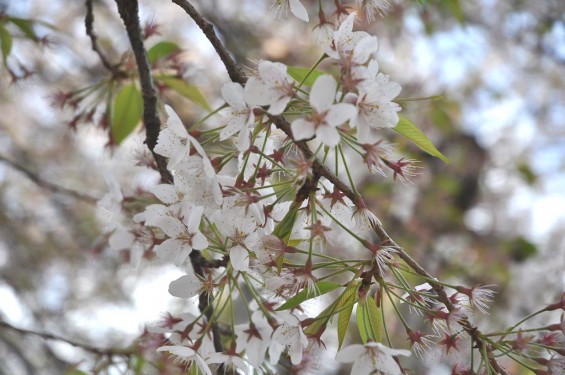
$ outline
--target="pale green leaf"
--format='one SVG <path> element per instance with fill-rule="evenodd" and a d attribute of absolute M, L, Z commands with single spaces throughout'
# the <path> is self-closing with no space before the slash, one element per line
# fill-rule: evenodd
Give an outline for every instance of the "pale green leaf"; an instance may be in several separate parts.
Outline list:
<path fill-rule="evenodd" d="M 431 155 L 439 158 L 445 162 L 449 164 L 449 159 L 442 154 L 433 144 L 426 135 L 411 122 L 403 116 L 400 116 L 400 119 L 397 125 L 393 130 L 406 137 L 416 144 L 422 150 Z"/>
<path fill-rule="evenodd" d="M 6 62 L 8 57 L 10 53 L 12 48 L 13 40 L 10 34 L 4 27 L 0 25 L 0 48 L 2 53 L 2 57 L 5 64 Z"/>
<path fill-rule="evenodd" d="M 19 18 L 13 17 L 11 17 L 7 19 L 21 30 L 28 38 L 35 41 L 38 39 L 36 34 L 33 28 L 33 21 L 26 19 Z"/>
<path fill-rule="evenodd" d="M 363 343 L 366 343 L 370 338 L 374 341 L 382 341 L 382 317 L 381 313 L 377 307 L 374 298 L 367 298 L 367 300 L 358 304 L 356 312 L 357 322 L 360 335 Z"/>
<path fill-rule="evenodd" d="M 280 311 L 289 309 L 293 308 L 297 306 L 301 303 L 309 299 L 314 298 L 327 293 L 336 289 L 342 285 L 329 281 L 320 281 L 315 283 L 315 290 L 310 290 L 306 288 L 302 290 L 293 297 L 289 299 L 275 311 Z"/>
<path fill-rule="evenodd" d="M 311 87 L 319 76 L 327 74 L 318 70 L 314 70 L 310 73 L 310 68 L 305 68 L 293 66 L 288 66 L 287 71 L 290 76 L 298 82 L 303 82 L 304 85 Z"/>
<path fill-rule="evenodd" d="M 183 80 L 178 78 L 166 76 L 159 76 L 155 78 L 175 91 L 180 95 L 199 105 L 210 112 L 212 110 L 203 95 L 197 87 L 189 84 Z"/>
<path fill-rule="evenodd" d="M 363 343 L 364 345 L 367 341 L 368 335 L 367 331 L 366 320 L 367 322 L 365 304 L 360 302 L 357 304 L 356 315 L 357 324 L 360 336 Z"/>
<path fill-rule="evenodd" d="M 143 111 L 143 100 L 140 93 L 135 84 L 131 83 L 122 87 L 116 96 L 113 103 L 111 117 L 111 131 L 113 140 L 116 144 L 120 144 L 135 128 L 141 119 Z"/>
<path fill-rule="evenodd" d="M 374 298 L 368 298 L 365 305 L 369 316 L 369 320 L 371 336 L 373 340 L 378 342 L 382 341 L 382 332 L 383 328 L 382 313 L 377 306 Z"/>
<path fill-rule="evenodd" d="M 176 52 L 180 51 L 180 47 L 176 43 L 165 41 L 158 43 L 149 49 L 147 53 L 148 59 L 151 65 L 156 62 L 160 59 L 165 58 Z"/>
<path fill-rule="evenodd" d="M 338 349 L 340 349 L 343 343 L 349 324 L 354 305 L 356 303 L 358 294 L 357 291 L 357 285 L 355 284 L 346 289 L 339 301 L 337 307 L 339 311 L 338 316 L 338 322 L 337 326 L 338 334 Z"/>

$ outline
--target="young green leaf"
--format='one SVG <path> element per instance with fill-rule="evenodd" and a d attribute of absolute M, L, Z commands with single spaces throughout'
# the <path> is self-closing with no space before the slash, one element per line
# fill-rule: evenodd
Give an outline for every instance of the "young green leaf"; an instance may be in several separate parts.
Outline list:
<path fill-rule="evenodd" d="M 320 281 L 315 284 L 315 290 L 303 289 L 293 297 L 289 299 L 275 311 L 280 311 L 289 309 L 293 308 L 297 306 L 301 303 L 309 299 L 314 298 L 327 293 L 341 287 L 341 285 L 330 281 Z"/>
<path fill-rule="evenodd" d="M 353 284 L 347 288 L 341 297 L 337 305 L 337 309 L 340 310 L 338 316 L 338 322 L 337 326 L 338 334 L 338 349 L 340 349 L 343 343 L 349 324 L 354 305 L 357 301 L 358 294 L 357 293 L 357 284 Z"/>
<path fill-rule="evenodd" d="M 5 65 L 12 48 L 13 40 L 11 36 L 7 30 L 1 25 L 0 26 L 0 48 L 2 53 L 2 57 Z"/>
<path fill-rule="evenodd" d="M 33 28 L 33 21 L 26 19 L 19 18 L 13 17 L 9 17 L 8 20 L 17 27 L 30 39 L 34 41 L 38 40 L 37 36 Z"/>
<path fill-rule="evenodd" d="M 165 41 L 158 43 L 152 47 L 148 50 L 147 55 L 150 64 L 154 64 L 156 62 L 160 59 L 165 58 L 176 52 L 180 51 L 180 47 L 176 43 Z"/>
<path fill-rule="evenodd" d="M 374 298 L 367 298 L 366 302 L 359 302 L 356 312 L 359 332 L 363 343 L 365 343 L 370 339 L 379 342 L 382 340 L 382 317 L 381 313 L 377 307 Z"/>
<path fill-rule="evenodd" d="M 135 84 L 131 83 L 126 85 L 119 91 L 114 100 L 112 108 L 111 119 L 111 131 L 113 140 L 116 144 L 120 144 L 135 128 L 141 119 L 143 110 L 143 101 L 140 93 Z"/>
<path fill-rule="evenodd" d="M 305 68 L 293 66 L 288 66 L 287 71 L 290 76 L 298 82 L 303 82 L 304 80 L 304 85 L 311 87 L 319 76 L 324 75 L 325 73 L 316 69 L 311 72 L 309 68 Z"/>
<path fill-rule="evenodd" d="M 199 105 L 205 109 L 211 112 L 211 108 L 202 94 L 199 89 L 195 86 L 189 84 L 183 80 L 178 78 L 166 76 L 157 76 L 156 79 L 175 91 L 180 95 L 186 98 Z"/>
<path fill-rule="evenodd" d="M 411 122 L 403 116 L 400 116 L 400 120 L 396 127 L 392 129 L 406 137 L 416 144 L 422 150 L 431 155 L 439 158 L 445 162 L 449 164 L 449 159 L 442 154 L 433 144 L 426 135 Z"/>
<path fill-rule="evenodd" d="M 286 242 L 288 241 L 298 214 L 298 208 L 291 205 L 288 211 L 284 217 L 275 227 L 272 233 L 274 235 Z"/>

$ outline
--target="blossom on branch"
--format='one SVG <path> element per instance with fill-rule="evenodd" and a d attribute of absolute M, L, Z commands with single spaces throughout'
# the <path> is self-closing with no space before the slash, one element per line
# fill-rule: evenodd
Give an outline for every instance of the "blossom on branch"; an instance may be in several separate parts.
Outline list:
<path fill-rule="evenodd" d="M 268 112 L 273 115 L 278 115 L 282 113 L 291 99 L 295 95 L 294 86 L 294 81 L 288 74 L 286 65 L 263 60 L 258 65 L 258 77 L 249 77 L 244 90 L 245 101 L 252 106 L 269 106 Z"/>
<path fill-rule="evenodd" d="M 351 375 L 367 375 L 375 373 L 387 375 L 401 375 L 402 372 L 394 357 L 399 355 L 406 356 L 411 356 L 411 351 L 400 349 L 391 349 L 380 343 L 374 342 L 369 342 L 364 345 L 357 344 L 351 345 L 340 350 L 336 357 L 337 361 L 345 363 L 353 363 Z"/>
<path fill-rule="evenodd" d="M 334 99 L 337 88 L 337 84 L 334 78 L 329 75 L 323 75 L 316 80 L 312 87 L 309 100 L 312 109 L 312 113 L 304 118 L 299 118 L 292 123 L 291 127 L 295 140 L 311 139 L 314 135 L 324 144 L 331 147 L 336 146 L 340 141 L 340 136 L 337 127 L 349 120 L 355 115 L 355 108 L 351 104 L 343 103 L 334 104 Z"/>
<path fill-rule="evenodd" d="M 225 84 L 222 88 L 222 96 L 230 107 L 224 112 L 225 116 L 220 121 L 220 126 L 225 126 L 220 133 L 220 140 L 225 140 L 236 134 L 239 134 L 238 141 L 238 150 L 242 152 L 248 149 L 250 144 L 250 127 L 254 125 L 255 119 L 252 107 L 248 106 L 244 98 L 244 89 L 240 84 L 231 82 Z"/>

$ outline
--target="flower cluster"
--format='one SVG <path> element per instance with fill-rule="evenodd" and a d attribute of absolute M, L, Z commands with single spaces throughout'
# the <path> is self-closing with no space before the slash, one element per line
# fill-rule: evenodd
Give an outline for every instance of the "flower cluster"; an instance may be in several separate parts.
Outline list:
<path fill-rule="evenodd" d="M 152 202 L 134 215 L 130 227 L 120 224 L 124 197 L 116 183 L 110 180 L 111 192 L 99 203 L 109 220 L 110 245 L 117 249 L 136 248 L 137 253 L 154 255 L 159 261 L 172 264 L 186 273 L 169 284 L 169 294 L 199 304 L 199 316 L 186 313 L 166 319 L 150 330 L 167 336 L 167 342 L 158 349 L 209 375 L 216 364 L 247 374 L 256 368 L 274 372 L 282 361 L 304 371 L 320 365 L 320 352 L 334 316 L 340 322 L 338 345 L 343 345 L 347 324 L 355 308 L 362 343 L 345 346 L 335 355 L 338 362 L 353 363 L 352 374 L 404 374 L 399 356 L 411 355 L 407 349 L 392 349 L 393 342 L 382 343 L 386 326 L 382 324 L 383 304 L 390 304 L 399 316 L 412 351 L 423 357 L 433 346 L 443 348 L 442 356 L 456 368 L 461 367 L 463 347 L 474 348 L 479 335 L 471 320 L 476 312 L 485 314 L 494 294 L 488 286 L 469 288 L 454 286 L 432 279 L 413 264 L 400 247 L 384 234 L 379 220 L 366 207 L 349 172 L 350 156 L 363 161 L 372 172 L 392 171 L 394 179 L 407 180 L 414 170 L 413 162 L 403 159 L 393 161 L 394 148 L 382 140 L 383 129 L 396 127 L 401 107 L 394 101 L 402 88 L 379 70 L 376 58 L 378 39 L 362 31 L 353 31 L 356 13 L 350 13 L 321 43 L 322 50 L 341 73 L 336 77 L 313 68 L 299 74 L 280 62 L 261 61 L 245 85 L 227 82 L 220 91 L 226 104 L 202 121 L 203 129 L 187 128 L 171 107 L 165 106 L 167 119 L 153 152 L 169 159 L 166 167 L 173 179 L 173 184 L 159 184 L 150 189 Z M 277 6 L 287 5 L 298 18 L 308 18 L 300 1 L 276 1 Z M 426 316 L 427 329 L 415 330 L 404 315 Z M 362 1 L 367 11 L 385 13 L 388 2 Z M 559 341 L 556 334 L 544 337 L 546 346 Z M 413 288 L 414 272 L 426 283 Z M 350 187 L 335 176 L 347 176 Z M 508 349 L 503 336 L 500 350 Z M 400 304 L 410 306 L 403 312 Z"/>

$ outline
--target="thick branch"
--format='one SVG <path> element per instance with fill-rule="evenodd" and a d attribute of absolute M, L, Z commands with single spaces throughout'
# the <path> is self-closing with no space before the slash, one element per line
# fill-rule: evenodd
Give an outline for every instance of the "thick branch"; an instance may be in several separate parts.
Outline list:
<path fill-rule="evenodd" d="M 199 295 L 199 310 L 204 313 L 209 323 L 214 321 L 214 310 L 212 307 L 212 297 L 209 292 L 204 292 Z M 191 263 L 195 274 L 202 279 L 206 278 L 204 271 L 206 260 L 202 256 L 200 251 L 196 250 L 192 250 L 190 254 Z M 223 352 L 223 347 L 217 323 L 213 323 L 211 327 L 214 347 L 217 352 Z"/>
<path fill-rule="evenodd" d="M 163 182 L 167 182 L 172 183 L 173 179 L 166 167 L 166 159 L 162 156 L 154 152 L 161 126 L 161 122 L 158 115 L 157 106 L 157 95 L 154 83 L 151 74 L 151 69 L 144 46 L 143 39 L 143 35 L 138 14 L 138 4 L 137 0 L 116 0 L 121 18 L 123 19 L 126 29 L 134 54 L 138 69 L 144 105 L 143 115 L 143 119 L 147 135 L 146 142 L 154 157 Z"/>

